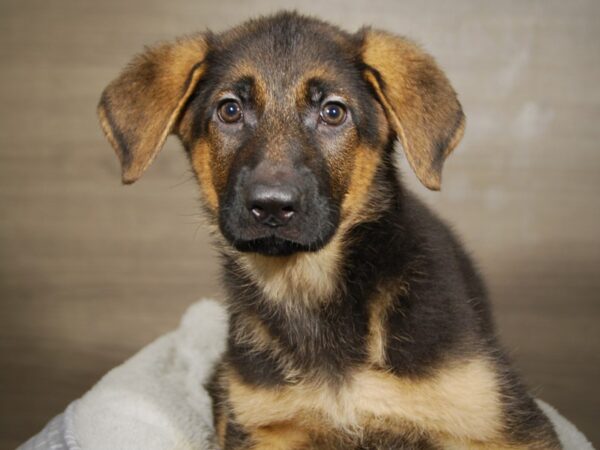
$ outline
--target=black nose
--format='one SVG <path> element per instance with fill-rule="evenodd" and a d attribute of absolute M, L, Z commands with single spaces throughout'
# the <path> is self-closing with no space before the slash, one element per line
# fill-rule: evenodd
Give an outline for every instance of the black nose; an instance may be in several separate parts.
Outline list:
<path fill-rule="evenodd" d="M 299 196 L 295 188 L 288 186 L 268 186 L 260 184 L 256 184 L 248 190 L 246 201 L 246 205 L 249 211 L 259 223 L 272 227 L 278 227 L 286 225 L 298 210 L 298 200 Z"/>

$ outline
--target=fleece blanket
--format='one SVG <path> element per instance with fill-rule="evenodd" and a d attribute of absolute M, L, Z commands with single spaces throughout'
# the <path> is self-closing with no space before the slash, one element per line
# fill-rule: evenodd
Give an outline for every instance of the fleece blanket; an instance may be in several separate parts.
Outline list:
<path fill-rule="evenodd" d="M 159 338 L 121 365 L 109 372 L 84 396 L 70 404 L 66 411 L 50 421 L 41 432 L 19 447 L 20 450 L 46 449 L 59 450 L 95 450 L 118 449 L 141 450 L 218 450 L 213 440 L 211 405 L 209 396 L 203 387 L 211 373 L 211 369 L 225 348 L 227 329 L 227 315 L 223 306 L 213 300 L 201 300 L 190 307 L 183 317 L 178 329 Z M 565 450 L 588 450 L 594 449 L 582 433 L 548 404 L 539 401 L 540 406 L 554 424 Z"/>

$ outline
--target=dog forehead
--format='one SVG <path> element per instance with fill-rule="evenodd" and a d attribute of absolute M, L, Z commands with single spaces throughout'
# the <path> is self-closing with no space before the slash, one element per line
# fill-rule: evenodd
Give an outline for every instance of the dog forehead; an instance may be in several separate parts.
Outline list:
<path fill-rule="evenodd" d="M 220 67 L 224 80 L 247 76 L 258 78 L 271 90 L 279 90 L 283 87 L 295 86 L 298 82 L 310 78 L 324 77 L 342 82 L 354 69 L 359 46 L 355 37 L 325 22 L 293 13 L 283 13 L 275 16 L 251 21 L 216 36 L 212 46 L 212 63 Z"/>

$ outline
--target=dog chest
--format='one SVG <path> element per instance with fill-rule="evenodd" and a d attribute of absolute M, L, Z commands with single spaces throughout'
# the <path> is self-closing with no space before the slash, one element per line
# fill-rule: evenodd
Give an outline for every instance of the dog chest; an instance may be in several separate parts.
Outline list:
<path fill-rule="evenodd" d="M 384 372 L 365 369 L 358 371 L 339 387 L 333 387 L 326 384 L 302 384 L 274 389 L 253 387 L 245 384 L 235 377 L 230 378 L 230 400 L 237 420 L 246 428 L 253 429 L 280 423 L 296 423 L 299 427 L 317 431 L 331 427 L 351 433 L 358 433 L 368 430 L 382 428 L 402 430 L 425 430 L 458 439 L 472 439 L 475 432 L 478 440 L 494 439 L 501 427 L 501 408 L 496 377 L 486 361 L 481 359 L 474 359 L 442 369 L 435 376 L 420 380 L 416 379 L 400 378 Z"/>

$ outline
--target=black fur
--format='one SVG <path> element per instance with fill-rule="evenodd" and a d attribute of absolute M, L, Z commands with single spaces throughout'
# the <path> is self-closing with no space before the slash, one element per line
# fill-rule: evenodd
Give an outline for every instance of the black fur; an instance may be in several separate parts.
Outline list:
<path fill-rule="evenodd" d="M 267 352 L 253 349 L 230 338 L 225 361 L 250 385 L 276 387 L 290 383 L 285 374 L 290 365 L 306 379 L 325 379 L 334 384 L 343 383 L 353 370 L 366 362 L 369 304 L 378 285 L 400 281 L 403 287 L 397 291 L 385 325 L 388 331 L 383 370 L 402 376 L 418 378 L 431 375 L 445 362 L 484 355 L 495 361 L 505 380 L 502 394 L 506 400 L 506 428 L 515 443 L 530 440 L 532 429 L 552 440 L 552 429 L 510 368 L 498 344 L 484 285 L 476 269 L 451 230 L 398 182 L 398 174 L 393 162 L 393 136 L 389 136 L 373 187 L 377 192 L 373 201 L 382 205 L 375 219 L 358 223 L 349 231 L 340 267 L 341 283 L 337 292 L 318 309 L 284 308 L 264 297 L 261 290 L 237 263 L 236 257 L 224 251 L 224 276 L 230 302 L 232 335 L 248 316 L 257 317 L 286 355 L 286 369 L 280 360 Z M 351 75 L 369 69 L 356 56 L 340 61 L 340 56 L 352 53 L 319 36 L 319 42 L 328 42 L 326 47 L 309 38 L 315 23 L 293 15 L 284 15 L 263 24 L 267 27 L 258 33 L 258 49 L 269 52 L 268 61 L 288 61 L 284 56 L 299 48 L 303 50 L 309 40 L 311 54 L 338 65 L 343 82 L 353 84 L 352 92 L 359 107 L 351 110 L 361 141 L 382 148 L 377 132 L 377 115 L 373 106 L 374 92 L 362 79 Z M 242 46 L 238 44 L 217 48 L 210 58 L 216 68 L 204 86 L 204 98 L 209 97 L 208 86 L 218 86 L 214 80 L 222 76 L 227 67 L 222 61 L 235 60 L 239 51 L 247 52 L 252 43 Z M 312 101 L 328 89 L 327 84 L 315 79 L 309 96 Z M 443 152 L 455 130 L 449 130 L 444 142 L 439 142 L 439 153 Z M 462 124 L 462 113 L 455 121 Z M 263 42 L 276 42 L 273 47 Z M 336 204 L 333 196 L 329 204 Z"/>
<path fill-rule="evenodd" d="M 210 151 L 210 172 L 194 167 L 202 185 L 201 173 L 210 174 L 218 206 L 204 206 L 211 224 L 219 227 L 222 237 L 217 238 L 223 265 L 223 279 L 227 292 L 230 332 L 226 353 L 208 386 L 214 401 L 214 414 L 226 449 L 253 448 L 256 435 L 237 421 L 230 387 L 239 379 L 248 390 L 280 392 L 294 385 L 326 386 L 336 392 L 359 370 L 395 375 L 406 380 L 432 380 L 451 365 L 479 359 L 490 363 L 497 380 L 502 412 L 501 442 L 534 448 L 560 448 L 554 431 L 513 370 L 497 340 L 485 286 L 474 265 L 451 229 L 401 185 L 396 165 L 394 143 L 400 132 L 390 124 L 390 114 L 372 78 L 386 91 L 386 75 L 362 60 L 367 30 L 352 35 L 324 22 L 290 12 L 252 21 L 221 34 L 203 34 L 208 49 L 201 62 L 204 70 L 195 93 L 187 102 L 179 124 L 189 131 L 179 134 L 193 166 L 200 152 Z M 264 258 L 279 257 L 278 264 L 293 264 L 294 253 L 316 254 L 336 238 L 340 238 L 340 258 L 334 263 L 338 282 L 332 292 L 299 301 L 295 292 L 282 299 L 270 298 L 248 266 L 247 253 L 257 253 Z M 437 123 L 422 124 L 427 148 L 431 169 L 439 173 L 444 159 L 462 130 L 465 120 L 453 90 L 431 60 L 425 57 L 415 68 L 419 76 L 402 82 L 427 99 L 430 109 L 439 88 L 448 114 Z M 314 448 L 393 449 L 436 449 L 438 435 L 412 429 L 405 432 L 367 428 L 360 433 L 326 429 L 310 436 Z M 289 222 L 272 226 L 254 219 L 246 194 L 257 184 L 289 188 L 299 195 Z M 363 209 L 344 231 L 344 199 L 352 190 L 354 162 L 358 154 L 376 168 Z M 383 290 L 387 296 L 383 355 L 373 362 L 369 342 L 374 306 Z M 321 123 L 319 114 L 327 97 L 338 95 L 346 104 L 347 120 L 332 128 Z M 224 94 L 233 95 L 243 110 L 242 121 L 219 121 L 218 110 Z M 127 165 L 127 139 L 111 119 L 109 104 L 102 100 L 108 122 Z M 268 343 L 261 346 L 246 335 L 251 326 L 259 326 Z M 420 117 L 436 119 L 423 105 Z"/>

